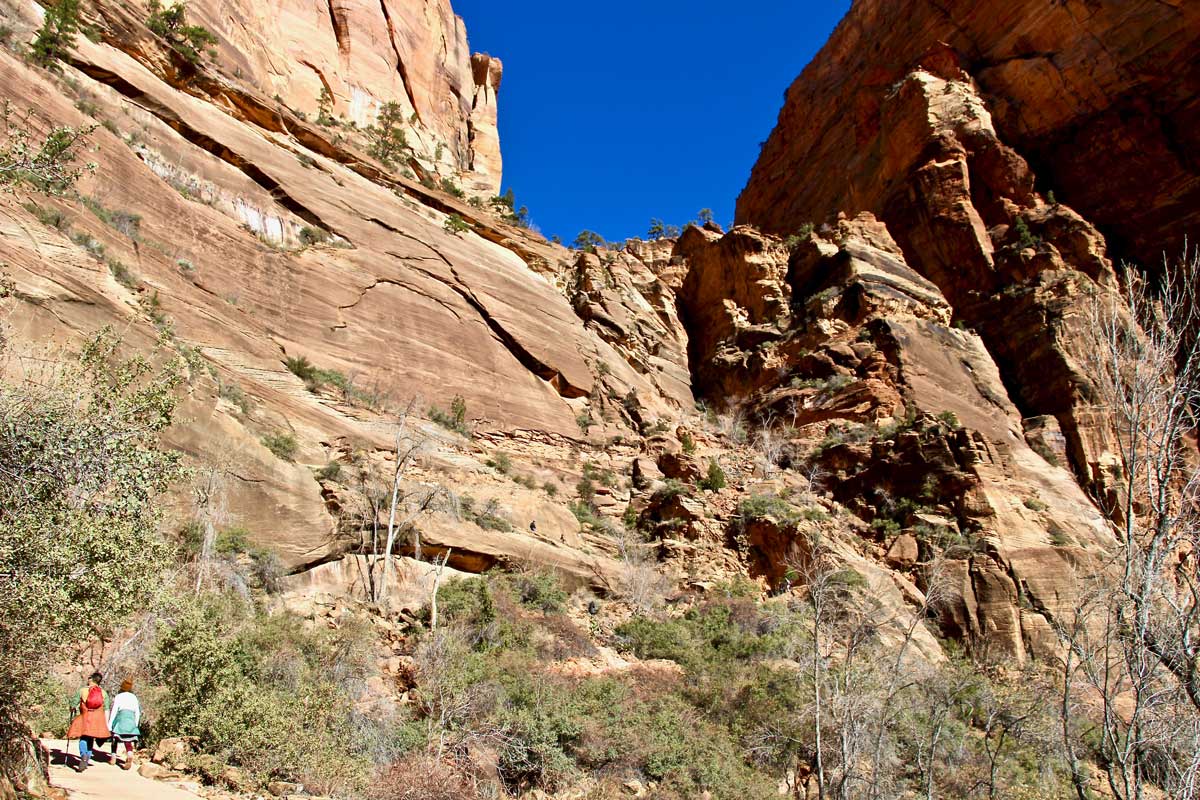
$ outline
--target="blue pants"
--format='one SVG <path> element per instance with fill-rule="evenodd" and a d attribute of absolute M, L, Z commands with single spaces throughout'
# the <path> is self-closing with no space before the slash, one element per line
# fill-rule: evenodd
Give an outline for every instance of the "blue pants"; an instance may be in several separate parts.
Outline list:
<path fill-rule="evenodd" d="M 82 759 L 90 759 L 95 742 L 94 737 L 90 736 L 82 736 L 79 740 L 79 752 Z"/>

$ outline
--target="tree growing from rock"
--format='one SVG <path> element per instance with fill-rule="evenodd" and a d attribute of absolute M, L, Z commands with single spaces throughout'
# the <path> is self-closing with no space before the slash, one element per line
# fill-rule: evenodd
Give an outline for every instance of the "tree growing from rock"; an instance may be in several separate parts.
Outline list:
<path fill-rule="evenodd" d="M 404 131 L 401 126 L 405 123 L 402 110 L 398 103 L 391 101 L 381 107 L 375 124 L 366 129 L 369 141 L 369 154 L 388 167 L 393 167 L 410 148 Z"/>
<path fill-rule="evenodd" d="M 586 252 L 595 253 L 598 247 L 604 247 L 605 241 L 599 234 L 589 230 L 584 230 L 578 234 L 573 244 L 576 249 Z"/>
<path fill-rule="evenodd" d="M 166 41 L 169 46 L 192 64 L 200 64 L 206 47 L 210 48 L 218 42 L 216 36 L 210 31 L 202 26 L 190 24 L 186 20 L 187 10 L 187 2 L 179 2 L 169 7 L 163 7 L 160 0 L 151 0 L 148 8 L 150 13 L 146 23 L 151 31 Z M 215 58 L 215 51 L 209 50 L 210 56 Z"/>
<path fill-rule="evenodd" d="M 42 25 L 39 29 L 31 46 L 31 57 L 36 63 L 49 67 L 62 59 L 75 44 L 75 37 L 79 30 L 79 0 L 58 0 L 47 5 Z"/>

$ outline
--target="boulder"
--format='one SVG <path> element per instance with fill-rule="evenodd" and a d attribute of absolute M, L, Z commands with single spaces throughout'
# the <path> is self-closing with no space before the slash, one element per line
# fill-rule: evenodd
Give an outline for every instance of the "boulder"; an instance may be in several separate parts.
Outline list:
<path fill-rule="evenodd" d="M 913 566 L 919 560 L 919 546 L 916 538 L 910 533 L 903 533 L 893 539 L 886 552 L 885 561 L 891 566 L 902 569 Z"/>
<path fill-rule="evenodd" d="M 188 737 L 170 737 L 159 740 L 151 756 L 151 763 L 175 770 L 181 770 L 186 767 L 189 759 L 196 751 L 196 742 L 194 738 Z"/>

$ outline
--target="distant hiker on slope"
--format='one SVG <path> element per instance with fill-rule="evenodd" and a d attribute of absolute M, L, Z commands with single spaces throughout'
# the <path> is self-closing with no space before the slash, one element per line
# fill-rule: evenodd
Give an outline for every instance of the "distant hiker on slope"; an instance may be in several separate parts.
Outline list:
<path fill-rule="evenodd" d="M 133 682 L 127 678 L 121 683 L 120 692 L 113 700 L 107 718 L 107 723 L 112 735 L 112 749 L 114 761 L 116 755 L 118 742 L 124 745 L 126 755 L 121 768 L 128 770 L 132 768 L 134 760 L 134 745 L 140 736 L 140 703 L 133 691 Z"/>
<path fill-rule="evenodd" d="M 106 717 L 108 697 L 100 685 L 103 677 L 99 672 L 93 672 L 89 678 L 88 684 L 80 690 L 78 698 L 78 714 L 72 721 L 68 730 L 67 739 L 78 738 L 80 760 L 75 770 L 82 772 L 89 766 L 95 741 L 107 739 L 110 735 Z"/>

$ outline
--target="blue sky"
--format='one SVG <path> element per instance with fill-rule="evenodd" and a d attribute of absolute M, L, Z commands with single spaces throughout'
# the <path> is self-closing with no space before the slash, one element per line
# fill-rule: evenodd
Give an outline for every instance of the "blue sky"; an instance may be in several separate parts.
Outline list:
<path fill-rule="evenodd" d="M 652 216 L 680 225 L 707 206 L 722 225 L 732 220 L 735 199 L 748 177 L 760 145 L 773 128 L 787 87 L 822 45 L 849 7 L 849 1 L 751 0 L 735 3 L 708 0 L 611 0 L 607 2 L 451 0 L 456 12 L 464 18 L 471 48 L 503 59 L 505 71 L 499 96 L 501 146 L 504 158 L 504 186 L 514 188 L 518 205 L 527 205 L 533 220 L 546 235 L 558 234 L 568 243 L 585 227 L 613 240 L 645 235 Z"/>

